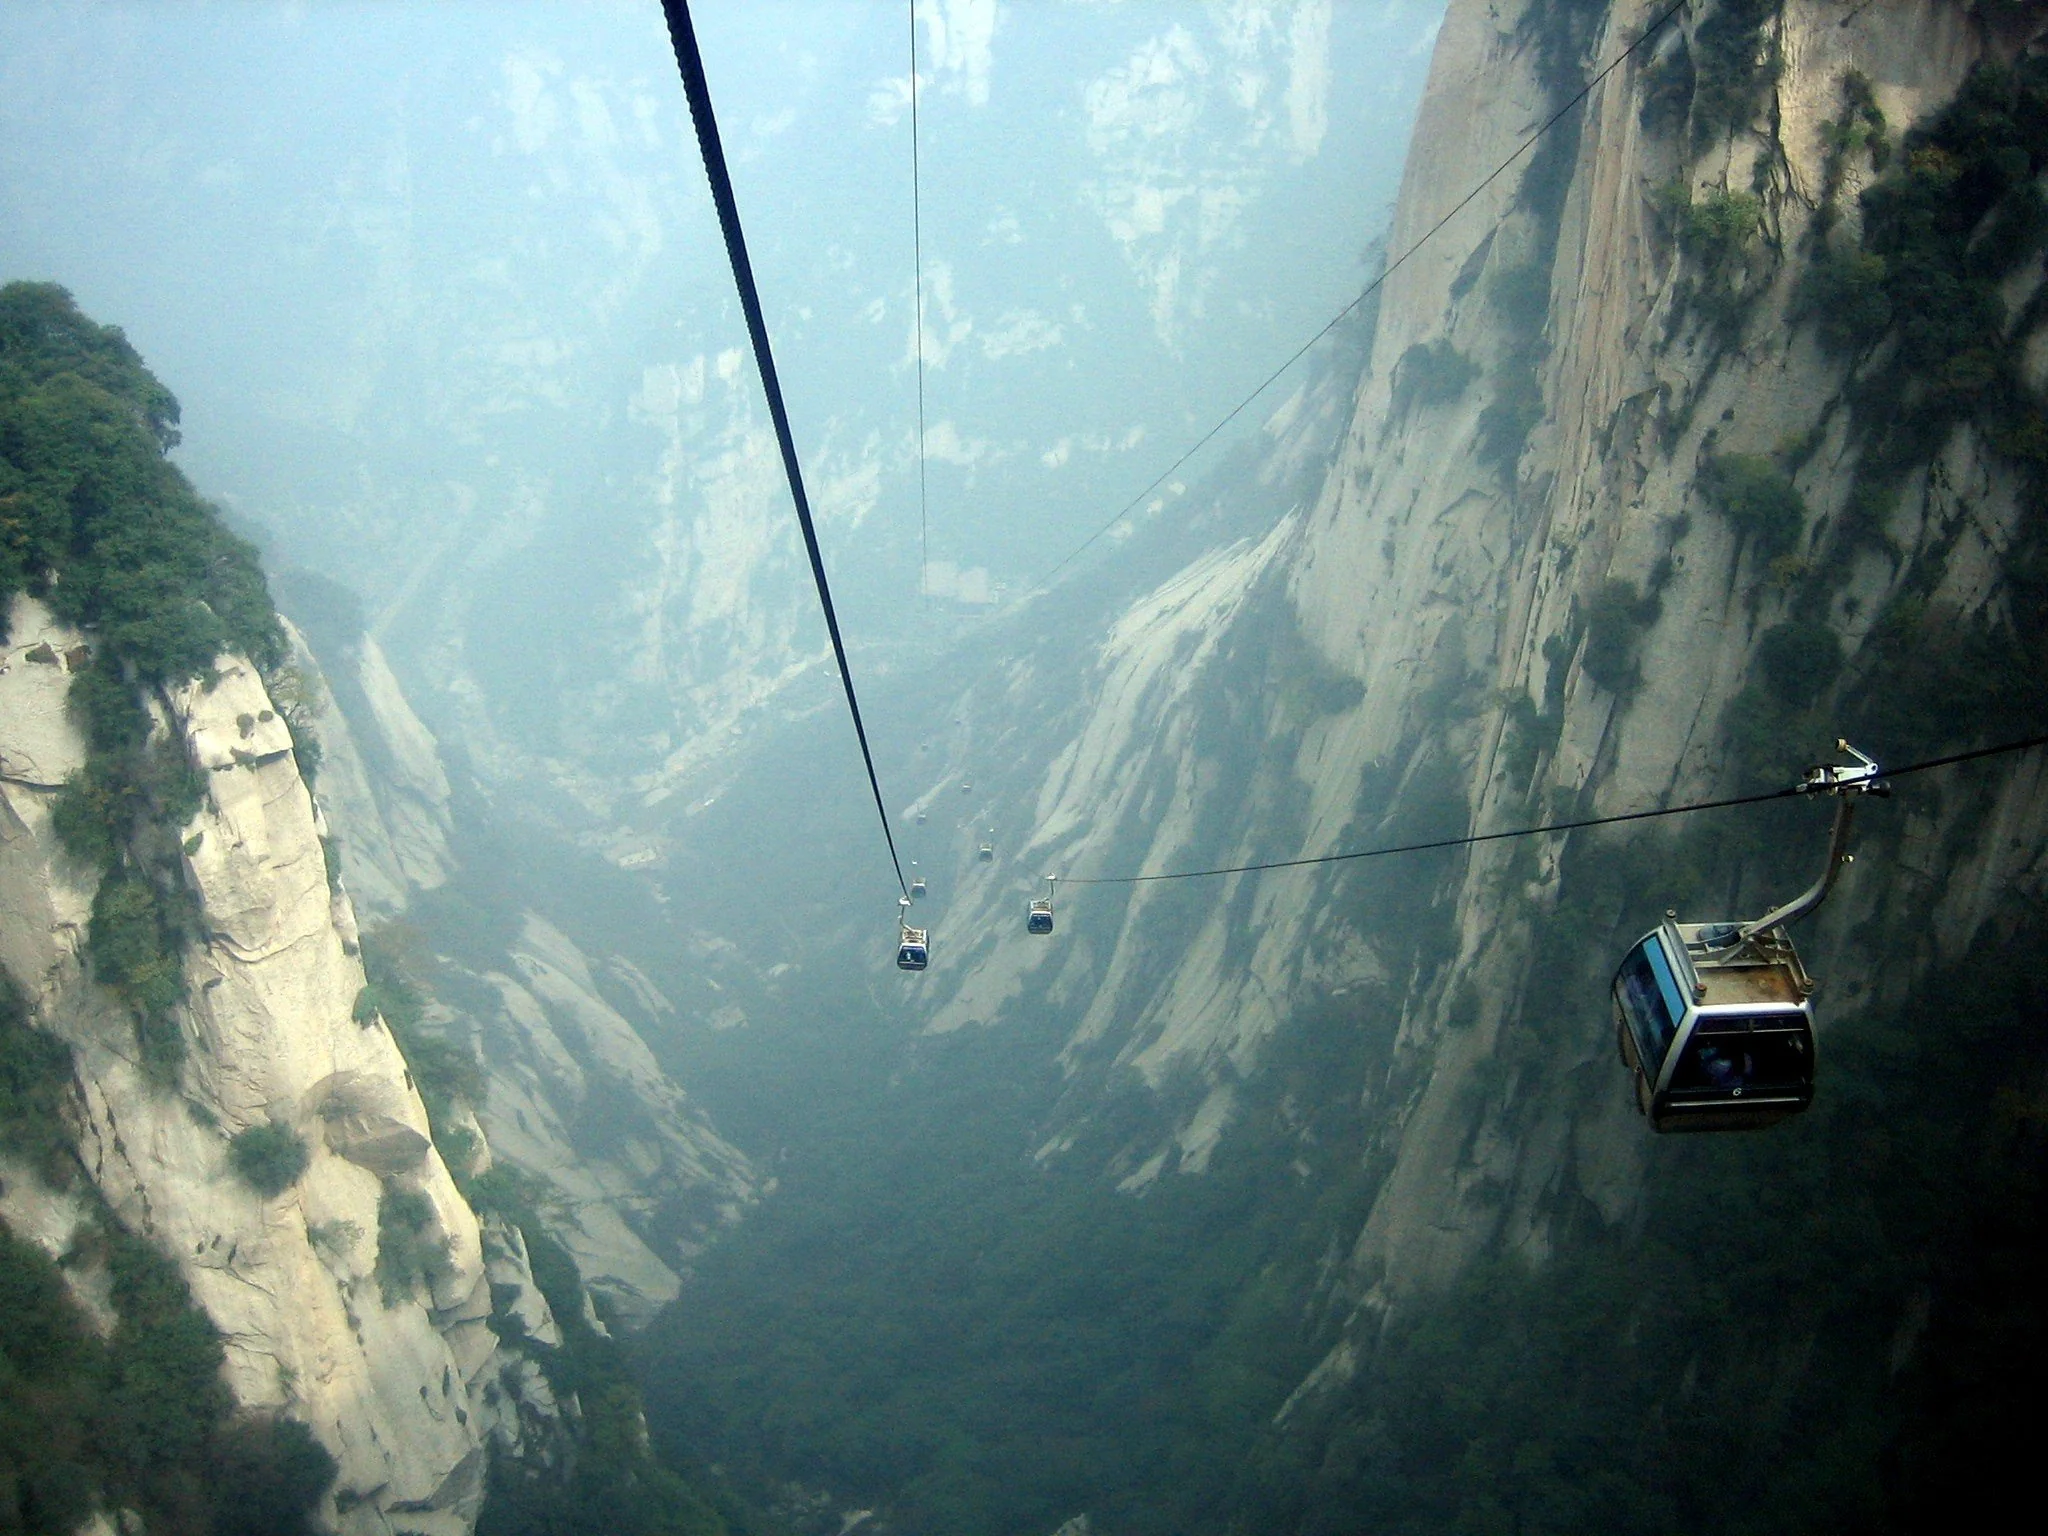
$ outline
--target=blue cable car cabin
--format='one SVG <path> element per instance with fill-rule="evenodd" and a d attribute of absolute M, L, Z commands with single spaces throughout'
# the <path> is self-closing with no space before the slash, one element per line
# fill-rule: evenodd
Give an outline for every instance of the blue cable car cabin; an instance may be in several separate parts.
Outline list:
<path fill-rule="evenodd" d="M 929 957 L 928 929 L 905 926 L 902 929 L 896 961 L 898 968 L 907 971 L 922 971 L 927 969 Z"/>
<path fill-rule="evenodd" d="M 1030 904 L 1027 920 L 1027 932 L 1034 935 L 1050 935 L 1054 930 L 1054 920 L 1051 900 L 1033 899 Z"/>
<path fill-rule="evenodd" d="M 1638 1107 L 1657 1132 L 1746 1130 L 1766 1127 L 1807 1109 L 1813 1094 L 1815 1053 L 1810 997 L 1814 987 L 1789 939 L 1777 927 L 1744 939 L 1733 924 L 1682 924 L 1668 920 L 1632 948 L 1615 976 L 1612 992 L 1619 1053 L 1634 1078 Z"/>

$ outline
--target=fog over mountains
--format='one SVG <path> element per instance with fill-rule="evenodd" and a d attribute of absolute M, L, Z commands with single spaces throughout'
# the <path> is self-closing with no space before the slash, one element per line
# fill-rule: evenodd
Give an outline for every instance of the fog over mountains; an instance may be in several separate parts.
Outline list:
<path fill-rule="evenodd" d="M 820 655 L 822 645 L 658 7 L 12 7 L 6 20 L 5 267 L 61 276 L 93 311 L 118 315 L 188 404 L 183 463 L 274 551 L 358 589 L 405 673 L 481 696 L 488 719 L 548 749 L 563 718 L 607 738 L 607 770 L 646 773 Z M 1372 235 L 1385 221 L 1439 5 L 1006 6 L 938 0 L 920 10 L 932 608 L 918 602 L 907 18 L 871 4 L 707 7 L 703 39 L 809 473 L 855 640 L 921 638 L 1024 584 L 1107 517 L 1363 284 Z M 560 671 L 564 654 L 606 656 L 600 678 Z"/>

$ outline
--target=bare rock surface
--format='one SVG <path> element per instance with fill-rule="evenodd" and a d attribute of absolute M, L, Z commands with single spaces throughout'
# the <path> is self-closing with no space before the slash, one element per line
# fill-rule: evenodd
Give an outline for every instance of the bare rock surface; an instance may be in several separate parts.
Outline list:
<path fill-rule="evenodd" d="M 170 1253 L 225 1340 L 228 1382 L 239 1404 L 301 1417 L 341 1463 L 330 1517 L 338 1530 L 385 1536 L 397 1523 L 433 1536 L 467 1532 L 481 1503 L 484 1436 L 503 1424 L 517 1440 L 519 1412 L 482 1403 L 498 1342 L 485 1326 L 492 1290 L 478 1222 L 431 1143 L 425 1111 L 390 1033 L 351 1016 L 364 983 L 347 896 L 330 888 L 315 807 L 296 766 L 290 734 L 253 666 L 223 656 L 215 678 L 171 690 L 159 712 L 205 778 L 205 801 L 180 836 L 207 937 L 187 954 L 186 1063 L 174 1087 L 155 1086 L 140 1071 L 133 1024 L 117 998 L 92 982 L 82 952 L 96 874 L 76 867 L 57 846 L 49 815 L 58 786 L 84 763 L 85 747 L 63 706 L 70 658 L 83 665 L 87 641 L 28 598 L 16 598 L 0 682 L 0 959 L 29 991 L 38 1023 L 71 1043 L 84 1122 L 78 1152 L 85 1171 L 120 1220 Z M 385 1303 L 376 1275 L 379 1206 L 387 1184 L 423 1195 L 448 1262 L 427 1291 Z M 304 1177 L 276 1198 L 262 1197 L 231 1171 L 226 1142 L 233 1133 L 274 1120 L 297 1130 L 312 1152 Z M 50 1251 L 60 1250 L 81 1218 L 78 1192 L 53 1192 L 24 1170 L 7 1169 L 0 1218 Z M 519 1288 L 529 1332 L 546 1339 L 552 1326 L 517 1245 L 500 1237 L 493 1260 L 503 1286 Z M 107 1311 L 87 1280 L 75 1282 L 88 1309 Z"/>

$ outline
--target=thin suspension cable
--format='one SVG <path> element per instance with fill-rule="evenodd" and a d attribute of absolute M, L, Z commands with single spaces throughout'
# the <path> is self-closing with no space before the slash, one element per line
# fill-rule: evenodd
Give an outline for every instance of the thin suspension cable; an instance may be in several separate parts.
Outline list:
<path fill-rule="evenodd" d="M 1928 760 L 1901 768 L 1884 770 L 1881 777 L 1889 779 L 1985 758 L 2018 752 L 2048 743 L 2048 733 L 2008 743 Z"/>
<path fill-rule="evenodd" d="M 1675 0 L 1628 45 L 1432 226 L 1387 265 L 1364 289 L 1283 361 L 1248 394 L 1104 524 L 1025 589 L 1019 600 L 1036 592 L 1153 495 L 1178 470 L 1220 434 L 1302 358 L 1364 304 L 1407 261 L 1535 146 L 1561 120 L 1584 101 L 1593 90 L 1648 42 L 1692 0 Z"/>
<path fill-rule="evenodd" d="M 878 814 L 900 890 L 907 901 L 908 892 L 875 769 L 824 566 L 733 191 L 687 0 L 662 0 L 665 14 L 729 259 L 776 434 L 817 591 Z"/>
<path fill-rule="evenodd" d="M 917 61 L 917 0 L 908 0 L 910 60 L 910 109 L 912 165 L 916 395 L 917 399 L 917 451 L 920 533 L 920 597 L 929 599 L 925 375 L 922 320 L 921 197 L 918 66 Z"/>
<path fill-rule="evenodd" d="M 1809 793 L 1802 785 L 1775 791 L 1437 840 L 1326 855 L 1210 869 L 1109 877 L 1060 876 L 1066 883 L 1081 885 L 1125 885 L 1279 870 L 1470 846 L 1486 843 L 1762 803 Z M 1885 780 L 1980 759 L 2025 751 L 2048 743 L 2048 734 L 1881 771 Z"/>

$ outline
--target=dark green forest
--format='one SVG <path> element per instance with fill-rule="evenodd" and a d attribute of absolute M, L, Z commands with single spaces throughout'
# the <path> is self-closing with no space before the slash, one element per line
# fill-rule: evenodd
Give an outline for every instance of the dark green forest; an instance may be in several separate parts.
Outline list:
<path fill-rule="evenodd" d="M 892 1531 L 1046 1533 L 1081 1511 L 1114 1532 L 1621 1531 L 1920 1531 L 2015 1495 L 2031 1383 L 2048 1363 L 2040 1326 L 2042 1181 L 2048 1167 L 2048 925 L 2035 913 L 1883 1012 L 1840 1022 L 1827 1038 L 1821 1101 L 1805 1120 L 1762 1136 L 1658 1141 L 1640 1223 L 1612 1229 L 1568 1180 L 1551 1200 L 1557 1255 L 1541 1267 L 1501 1254 L 1386 1321 L 1349 1384 L 1273 1425 L 1287 1394 L 1342 1335 L 1351 1301 L 1327 1284 L 1328 1257 L 1359 1228 L 1382 1170 L 1354 1104 L 1379 1022 L 1335 1013 L 1301 1023 L 1247 1088 L 1251 1104 L 1202 1179 L 1169 1179 L 1133 1200 L 1100 1175 L 1121 1131 L 1113 1115 L 1053 1165 L 1030 1161 L 1031 1134 L 1061 1085 L 1023 1076 L 1032 1025 L 931 1045 L 909 1069 L 878 1054 L 804 1101 L 823 1124 L 771 1204 L 705 1261 L 688 1299 L 657 1322 L 640 1363 L 657 1442 L 722 1464 L 764 1501 L 792 1483 L 879 1505 Z M 1648 910 L 1613 921 L 1616 889 L 1692 861 L 1695 890 L 1722 883 L 1711 837 L 1675 849 L 1591 850 L 1571 862 L 1552 940 L 1585 921 L 1614 949 Z M 1601 951 L 1544 977 L 1560 989 L 1502 1048 L 1543 1054 L 1546 1036 L 1580 1038 L 1602 1007 Z M 1605 1060 L 1578 1092 L 1623 1094 L 1622 1075 Z"/>

